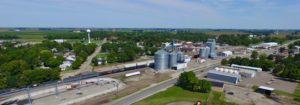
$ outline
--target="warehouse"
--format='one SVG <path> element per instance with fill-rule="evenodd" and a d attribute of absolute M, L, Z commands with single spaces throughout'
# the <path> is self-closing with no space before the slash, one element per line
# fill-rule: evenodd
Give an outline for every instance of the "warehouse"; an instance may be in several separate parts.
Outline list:
<path fill-rule="evenodd" d="M 262 70 L 262 68 L 254 67 L 249 66 L 245 66 L 233 64 L 231 66 L 232 68 L 241 69 L 252 70 L 257 72 L 261 72 Z"/>
<path fill-rule="evenodd" d="M 238 69 L 241 76 L 245 78 L 251 78 L 255 77 L 256 73 L 257 72 L 252 70 Z"/>
<path fill-rule="evenodd" d="M 218 80 L 222 81 L 236 84 L 240 81 L 241 77 L 238 73 L 237 71 L 230 70 L 221 68 L 219 71 L 217 67 L 216 70 L 209 70 L 207 74 L 207 78 L 212 79 Z"/>

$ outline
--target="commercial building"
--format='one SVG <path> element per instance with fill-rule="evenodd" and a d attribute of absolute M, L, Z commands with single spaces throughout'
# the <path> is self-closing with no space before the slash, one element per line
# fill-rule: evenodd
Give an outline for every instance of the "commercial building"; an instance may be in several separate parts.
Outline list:
<path fill-rule="evenodd" d="M 241 77 L 237 71 L 228 69 L 220 68 L 216 68 L 213 70 L 209 70 L 207 74 L 207 78 L 217 80 L 231 83 L 236 84 L 241 80 Z"/>
<path fill-rule="evenodd" d="M 247 66 L 240 65 L 234 64 L 231 65 L 232 68 L 241 69 L 252 70 L 257 72 L 261 72 L 262 70 L 262 68 L 255 67 Z"/>
<path fill-rule="evenodd" d="M 233 55 L 232 51 L 222 51 L 220 55 L 225 57 L 232 56 Z"/>

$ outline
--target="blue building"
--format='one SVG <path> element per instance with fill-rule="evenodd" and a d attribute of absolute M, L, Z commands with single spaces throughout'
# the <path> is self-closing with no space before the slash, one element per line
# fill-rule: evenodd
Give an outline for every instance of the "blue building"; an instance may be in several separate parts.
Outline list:
<path fill-rule="evenodd" d="M 223 81 L 236 84 L 240 81 L 241 77 L 239 74 L 232 73 L 219 71 L 213 70 L 209 70 L 207 74 L 207 78 L 217 80 Z"/>

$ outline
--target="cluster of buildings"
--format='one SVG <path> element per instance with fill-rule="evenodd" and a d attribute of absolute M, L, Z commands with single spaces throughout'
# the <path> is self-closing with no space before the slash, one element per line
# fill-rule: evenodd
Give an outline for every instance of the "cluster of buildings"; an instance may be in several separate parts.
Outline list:
<path fill-rule="evenodd" d="M 207 76 L 208 79 L 214 79 L 212 80 L 222 81 L 230 83 L 237 84 L 243 78 L 254 78 L 257 72 L 261 72 L 262 70 L 262 68 L 253 67 L 240 65 L 232 64 L 231 67 L 216 67 L 215 69 L 211 70 L 208 71 Z"/>
<path fill-rule="evenodd" d="M 177 70 L 186 68 L 187 66 L 187 62 L 188 62 L 192 59 L 186 55 L 182 52 L 177 50 L 175 44 L 175 42 L 173 41 L 169 48 L 172 48 L 168 50 L 168 46 L 165 46 L 167 47 L 161 49 L 156 52 L 155 51 L 154 60 L 154 69 L 157 70 L 173 69 Z"/>

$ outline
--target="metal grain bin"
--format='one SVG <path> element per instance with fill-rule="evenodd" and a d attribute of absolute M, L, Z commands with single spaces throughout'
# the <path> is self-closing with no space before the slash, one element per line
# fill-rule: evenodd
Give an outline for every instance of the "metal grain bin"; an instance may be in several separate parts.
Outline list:
<path fill-rule="evenodd" d="M 199 57 L 205 59 L 203 58 L 207 58 L 207 56 L 206 47 L 201 47 L 199 51 Z"/>
<path fill-rule="evenodd" d="M 206 49 L 206 57 L 204 58 L 208 58 L 210 54 L 210 47 L 205 47 Z"/>
<path fill-rule="evenodd" d="M 184 53 L 179 51 L 178 53 L 177 51 L 177 62 L 181 62 L 180 63 L 184 62 L 185 59 L 184 54 Z"/>
<path fill-rule="evenodd" d="M 155 52 L 154 61 L 154 69 L 157 70 L 163 70 L 168 68 L 169 62 L 168 63 L 169 57 L 169 53 L 167 52 L 163 49 L 160 49 L 162 50 L 157 50 L 159 51 Z"/>
<path fill-rule="evenodd" d="M 170 67 L 175 67 L 177 64 L 177 53 L 178 52 L 174 51 L 170 53 L 169 56 L 169 67 L 172 68 Z"/>

